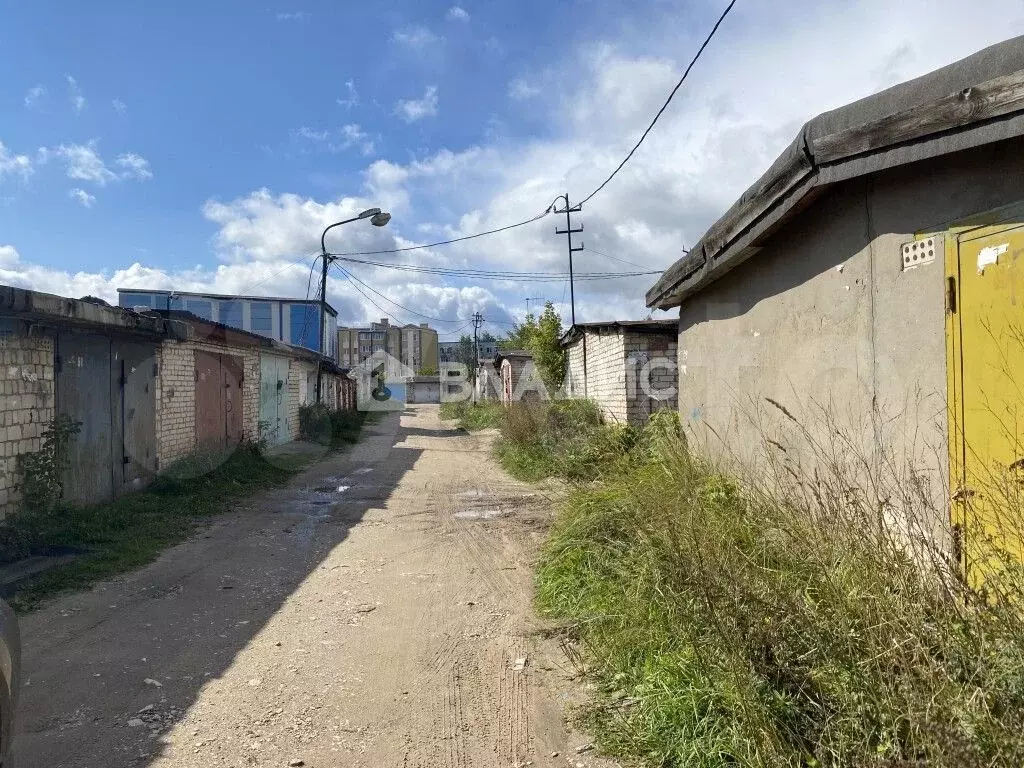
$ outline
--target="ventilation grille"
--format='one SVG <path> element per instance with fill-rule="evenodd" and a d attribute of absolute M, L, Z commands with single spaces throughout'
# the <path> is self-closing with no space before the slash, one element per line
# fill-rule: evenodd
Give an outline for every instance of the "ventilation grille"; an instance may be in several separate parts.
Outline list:
<path fill-rule="evenodd" d="M 903 244 L 901 249 L 902 265 L 902 270 L 905 271 L 934 262 L 942 252 L 943 240 L 939 237 L 932 236 Z"/>

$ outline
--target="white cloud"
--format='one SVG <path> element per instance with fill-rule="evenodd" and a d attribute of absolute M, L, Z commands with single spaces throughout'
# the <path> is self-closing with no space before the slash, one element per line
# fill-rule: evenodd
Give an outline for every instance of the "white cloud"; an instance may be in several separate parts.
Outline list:
<path fill-rule="evenodd" d="M 24 99 L 24 103 L 27 108 L 33 108 L 38 105 L 41 100 L 46 94 L 46 89 L 42 84 L 37 84 L 28 90 Z"/>
<path fill-rule="evenodd" d="M 276 19 L 279 21 L 305 21 L 311 18 L 311 13 L 304 11 L 298 11 L 296 12 L 280 12 L 276 14 Z"/>
<path fill-rule="evenodd" d="M 339 105 L 347 109 L 351 109 L 359 104 L 359 96 L 356 88 L 355 81 L 350 79 L 345 82 L 345 89 L 346 93 L 344 97 L 341 97 L 335 100 Z"/>
<path fill-rule="evenodd" d="M 438 90 L 436 86 L 432 85 L 427 87 L 421 99 L 399 100 L 396 105 L 396 113 L 409 124 L 428 117 L 436 116 L 438 111 Z"/>
<path fill-rule="evenodd" d="M 520 101 L 529 99 L 535 97 L 540 93 L 540 89 L 521 78 L 517 78 L 510 82 L 508 88 L 508 96 L 514 100 Z"/>
<path fill-rule="evenodd" d="M 19 176 L 24 182 L 34 171 L 31 159 L 27 156 L 23 154 L 15 154 L 9 151 L 2 141 L 0 141 L 0 182 L 2 182 L 5 176 Z"/>
<path fill-rule="evenodd" d="M 112 100 L 112 105 L 116 112 L 120 114 L 124 114 L 127 109 L 127 105 L 120 98 L 116 98 Z"/>
<path fill-rule="evenodd" d="M 121 178 L 131 178 L 139 180 L 144 180 L 151 179 L 153 176 L 149 163 L 146 159 L 134 153 L 124 153 L 119 155 L 116 161 L 118 165 L 124 169 L 121 174 Z"/>
<path fill-rule="evenodd" d="M 394 31 L 391 38 L 392 42 L 405 46 L 415 51 L 420 52 L 442 41 L 442 39 L 425 26 L 411 26 Z"/>
<path fill-rule="evenodd" d="M 81 90 L 75 78 L 67 73 L 66 78 L 68 86 L 70 100 L 73 108 L 76 113 L 81 113 L 87 104 L 87 100 L 83 95 Z"/>
<path fill-rule="evenodd" d="M 323 130 L 317 130 L 304 126 L 295 131 L 296 136 L 320 147 L 324 150 L 334 153 L 338 153 L 357 146 L 363 155 L 373 155 L 376 149 L 375 141 L 356 123 L 344 125 L 335 131 Z"/>
<path fill-rule="evenodd" d="M 69 191 L 69 195 L 84 207 L 91 208 L 96 201 L 96 197 L 93 195 L 80 188 L 75 188 Z"/>
<path fill-rule="evenodd" d="M 300 137 L 312 141 L 325 141 L 329 138 L 330 134 L 328 131 L 317 131 L 305 126 L 301 126 L 295 133 Z"/>
<path fill-rule="evenodd" d="M 60 145 L 54 148 L 40 148 L 38 155 L 39 162 L 45 164 L 52 158 L 57 158 L 64 161 L 68 178 L 94 183 L 101 187 L 118 178 L 117 174 L 108 167 L 97 152 L 97 141 L 93 140 L 84 145 L 80 144 Z"/>
<path fill-rule="evenodd" d="M 376 148 L 374 140 L 357 124 L 347 124 L 342 127 L 341 132 L 342 141 L 337 145 L 342 150 L 347 149 L 353 146 L 358 146 L 362 154 L 367 156 L 374 154 Z"/>
<path fill-rule="evenodd" d="M 458 5 L 450 7 L 446 14 L 447 19 L 452 21 L 469 22 L 470 17 L 469 13 Z"/>
<path fill-rule="evenodd" d="M 147 159 L 133 153 L 121 153 L 115 161 L 123 170 L 119 172 L 112 170 L 101 157 L 98 150 L 98 141 L 94 139 L 84 144 L 64 144 L 51 148 L 43 147 L 38 150 L 38 162 L 44 164 L 55 158 L 64 162 L 68 178 L 90 182 L 102 187 L 111 182 L 126 179 L 145 180 L 153 177 Z"/>
<path fill-rule="evenodd" d="M 551 64 L 551 72 L 531 73 L 530 84 L 543 83 L 546 98 L 536 101 L 538 115 L 549 127 L 542 138 L 490 140 L 455 152 L 442 149 L 401 162 L 379 159 L 367 163 L 361 190 L 330 200 L 259 190 L 226 202 L 207 201 L 202 213 L 217 229 L 213 245 L 222 263 L 208 269 L 172 272 L 136 264 L 112 273 L 76 274 L 35 266 L 0 247 L 0 282 L 26 284 L 75 297 L 88 293 L 114 299 L 113 286 L 158 287 L 304 295 L 311 259 L 289 264 L 317 252 L 323 227 L 373 205 L 392 211 L 395 219 L 383 230 L 358 222 L 330 231 L 329 246 L 334 251 L 387 249 L 468 234 L 522 220 L 541 212 L 556 194 L 568 190 L 574 202 L 593 189 L 619 163 L 673 85 L 704 33 L 670 2 L 659 0 L 637 40 L 587 40 Z M 858 5 L 738 6 L 646 142 L 617 177 L 573 221 L 586 225 L 585 250 L 574 257 L 577 272 L 629 270 L 619 259 L 662 269 L 693 243 L 794 137 L 801 123 L 817 113 L 855 100 L 887 84 L 919 75 L 1024 29 L 1024 16 L 1017 0 L 977 0 L 968 7 L 955 0 L 910 0 L 897 6 L 882 0 L 862 0 Z M 468 318 L 476 308 L 491 320 L 522 316 L 524 295 L 551 298 L 568 319 L 568 292 L 565 280 L 539 283 L 472 281 L 350 263 L 352 273 L 398 303 L 434 318 Z M 567 268 L 565 239 L 551 233 L 565 218 L 548 217 L 532 225 L 446 247 L 396 254 L 379 259 L 401 264 L 564 272 Z M 583 321 L 646 316 L 643 295 L 656 278 L 576 282 L 577 318 Z M 367 291 L 374 303 L 359 295 L 340 273 L 332 271 L 328 294 L 346 322 L 381 316 L 374 302 L 403 323 L 420 321 Z M 943 47 L 929 45 L 953 25 L 961 31 Z M 345 142 L 344 128 L 331 131 L 325 142 Z M 553 76 L 560 71 L 574 71 L 571 81 Z M 459 326 L 435 324 L 443 333 Z"/>

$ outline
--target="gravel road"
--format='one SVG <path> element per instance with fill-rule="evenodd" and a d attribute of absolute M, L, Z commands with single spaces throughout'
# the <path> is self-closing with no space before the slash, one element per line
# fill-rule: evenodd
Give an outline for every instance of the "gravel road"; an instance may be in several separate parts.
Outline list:
<path fill-rule="evenodd" d="M 549 521 L 549 503 L 539 492 L 508 479 L 491 459 L 489 434 L 468 435 L 439 422 L 437 406 L 413 406 L 374 425 L 352 451 L 323 460 L 286 487 L 255 497 L 141 571 L 55 601 L 22 621 L 24 679 L 12 768 L 140 766 L 406 766 L 594 766 L 603 764 L 586 749 L 584 736 L 566 731 L 565 705 L 579 696 L 579 686 L 555 641 L 540 638 L 530 605 L 533 562 Z"/>

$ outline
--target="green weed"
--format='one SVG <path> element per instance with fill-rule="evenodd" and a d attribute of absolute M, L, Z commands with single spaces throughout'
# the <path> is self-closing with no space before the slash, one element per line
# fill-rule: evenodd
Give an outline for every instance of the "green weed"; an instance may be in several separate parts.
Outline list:
<path fill-rule="evenodd" d="M 492 401 L 473 403 L 461 401 L 459 402 L 443 402 L 440 407 L 440 417 L 444 420 L 457 421 L 459 427 L 468 431 L 477 431 L 498 426 L 502 415 L 503 408 L 499 403 Z"/>
<path fill-rule="evenodd" d="M 1017 766 L 1024 763 L 1024 626 L 1017 601 L 979 600 L 934 557 L 921 557 L 920 543 L 878 524 L 877 508 L 865 498 L 824 491 L 830 479 L 816 476 L 817 493 L 782 496 L 737 480 L 690 453 L 671 416 L 660 416 L 615 458 L 597 451 L 597 483 L 573 489 L 553 528 L 537 573 L 537 604 L 583 652 L 582 661 L 598 692 L 582 715 L 605 752 L 651 766 L 886 766 Z M 1005 578 L 1021 578 L 1019 569 L 1007 569 Z M 546 455 L 556 456 L 564 449 L 556 445 Z"/>
<path fill-rule="evenodd" d="M 86 588 L 95 582 L 148 564 L 166 549 L 184 540 L 209 517 L 228 511 L 235 502 L 260 491 L 284 484 L 311 460 L 305 455 L 292 456 L 278 455 L 268 462 L 256 445 L 243 445 L 226 457 L 221 453 L 197 453 L 178 461 L 144 490 L 101 505 L 75 506 L 63 504 L 40 510 L 12 515 L 0 527 L 0 562 L 10 562 L 38 552 L 77 550 L 84 552 L 80 558 L 43 572 L 20 587 L 10 602 L 19 613 L 35 609 L 41 602 L 61 592 Z M 375 418 L 359 412 L 332 412 L 325 421 L 331 432 L 320 434 L 334 449 L 357 441 L 363 424 Z"/>

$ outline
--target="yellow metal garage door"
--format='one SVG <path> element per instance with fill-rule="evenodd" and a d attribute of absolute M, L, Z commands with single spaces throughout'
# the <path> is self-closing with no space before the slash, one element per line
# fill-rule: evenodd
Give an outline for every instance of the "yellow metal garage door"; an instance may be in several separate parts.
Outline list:
<path fill-rule="evenodd" d="M 1021 514 L 1024 510 L 1024 304 L 1024 224 L 1003 225 L 974 229 L 959 235 L 949 261 L 950 422 L 951 484 L 953 493 L 952 516 L 962 537 L 962 556 L 971 583 L 992 583 L 1007 555 L 1019 558 L 1022 552 Z"/>

